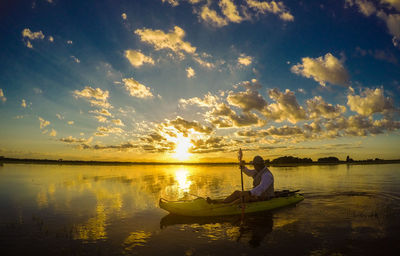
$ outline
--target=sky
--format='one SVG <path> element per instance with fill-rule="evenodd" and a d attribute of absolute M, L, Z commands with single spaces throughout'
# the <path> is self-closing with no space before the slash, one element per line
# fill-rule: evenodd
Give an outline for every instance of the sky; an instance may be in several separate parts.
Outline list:
<path fill-rule="evenodd" d="M 0 145 L 0 154 L 7 157 L 51 159 L 158 162 L 220 162 L 237 161 L 237 150 L 242 147 L 246 161 L 257 155 L 270 159 L 288 155 L 316 159 L 333 155 L 344 160 L 348 154 L 354 159 L 400 159 L 399 109 L 400 79 L 400 0 L 289 1 L 231 0 L 99 0 L 76 1 L 48 0 L 6 1 L 0 3 Z"/>

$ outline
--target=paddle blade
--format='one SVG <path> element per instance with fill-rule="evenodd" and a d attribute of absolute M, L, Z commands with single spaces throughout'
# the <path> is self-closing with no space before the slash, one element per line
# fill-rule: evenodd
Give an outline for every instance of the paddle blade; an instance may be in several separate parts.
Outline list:
<path fill-rule="evenodd" d="M 240 147 L 238 154 L 238 159 L 240 163 L 242 160 L 243 154 L 241 149 Z"/>

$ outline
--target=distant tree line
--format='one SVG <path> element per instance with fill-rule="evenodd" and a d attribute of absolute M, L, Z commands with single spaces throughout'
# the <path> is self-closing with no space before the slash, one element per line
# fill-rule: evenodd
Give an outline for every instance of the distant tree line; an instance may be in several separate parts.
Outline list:
<path fill-rule="evenodd" d="M 351 158 L 347 156 L 345 161 L 340 161 L 337 157 L 333 156 L 318 158 L 318 160 L 314 161 L 310 158 L 302 158 L 291 156 L 283 156 L 272 160 L 266 159 L 265 162 L 266 165 L 275 164 L 294 164 L 315 163 L 341 163 L 362 162 L 380 162 L 385 161 L 385 160 L 377 158 L 373 159 L 361 160 L 356 161 Z M 250 164 L 252 163 L 251 161 Z"/>

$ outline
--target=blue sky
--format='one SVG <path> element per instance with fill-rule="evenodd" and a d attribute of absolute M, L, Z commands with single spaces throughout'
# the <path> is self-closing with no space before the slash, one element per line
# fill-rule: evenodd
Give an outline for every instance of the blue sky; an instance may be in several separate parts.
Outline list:
<path fill-rule="evenodd" d="M 1 51 L 0 74 L 0 155 L 15 157 L 147 161 L 230 161 L 236 158 L 235 151 L 240 147 L 244 148 L 248 158 L 258 154 L 270 159 L 283 155 L 318 158 L 333 155 L 343 158 L 348 154 L 356 158 L 398 158 L 399 131 L 400 53 L 400 0 L 292 1 L 220 0 L 76 1 L 38 0 L 34 1 L 2 1 L 0 14 Z"/>

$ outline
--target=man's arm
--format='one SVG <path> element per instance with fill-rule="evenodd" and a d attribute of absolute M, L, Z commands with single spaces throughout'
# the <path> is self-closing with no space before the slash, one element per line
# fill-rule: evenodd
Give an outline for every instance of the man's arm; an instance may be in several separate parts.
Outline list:
<path fill-rule="evenodd" d="M 244 173 L 248 176 L 252 177 L 257 173 L 256 170 L 251 170 L 244 166 L 241 166 L 242 169 Z"/>

